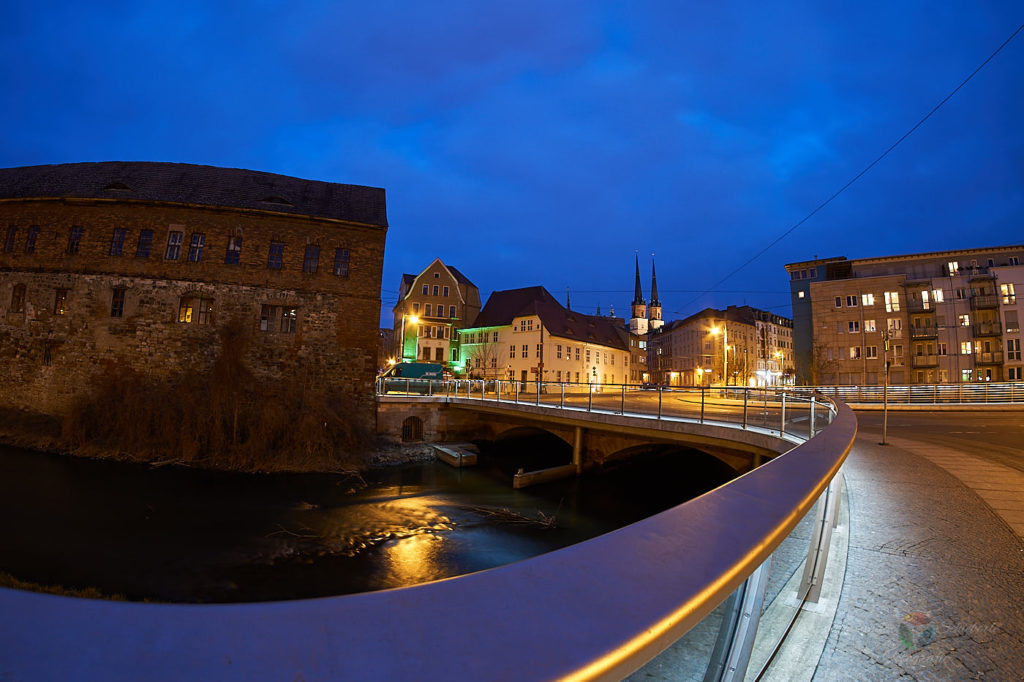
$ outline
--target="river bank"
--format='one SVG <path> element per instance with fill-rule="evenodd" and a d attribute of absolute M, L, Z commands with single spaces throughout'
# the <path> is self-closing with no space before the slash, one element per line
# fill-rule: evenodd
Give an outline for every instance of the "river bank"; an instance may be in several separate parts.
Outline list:
<path fill-rule="evenodd" d="M 293 458 L 276 458 L 269 452 L 241 460 L 237 458 L 225 459 L 212 454 L 189 460 L 144 453 L 130 453 L 92 443 L 72 444 L 63 436 L 62 421 L 59 417 L 23 410 L 0 408 L 0 444 L 55 454 L 93 459 L 149 464 L 154 467 L 177 466 L 216 471 L 247 473 L 304 473 L 353 474 L 372 469 L 430 462 L 436 459 L 431 447 L 425 443 L 396 443 L 382 438 L 372 439 L 358 448 L 357 452 L 336 459 L 328 456 Z"/>

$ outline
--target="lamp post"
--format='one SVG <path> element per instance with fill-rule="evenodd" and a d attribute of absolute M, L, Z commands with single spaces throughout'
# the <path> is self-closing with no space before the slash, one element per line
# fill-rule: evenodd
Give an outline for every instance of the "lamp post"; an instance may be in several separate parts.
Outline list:
<path fill-rule="evenodd" d="M 408 317 L 408 322 L 414 325 L 418 323 L 419 319 L 417 314 L 409 315 L 403 313 L 402 320 L 401 338 L 400 357 L 400 361 L 405 361 L 405 331 Z M 416 359 L 414 355 L 413 360 Z"/>
<path fill-rule="evenodd" d="M 714 335 L 723 334 L 723 377 L 726 388 L 728 385 L 728 338 L 727 322 L 725 322 L 721 328 L 717 327 L 712 328 L 711 333 Z"/>

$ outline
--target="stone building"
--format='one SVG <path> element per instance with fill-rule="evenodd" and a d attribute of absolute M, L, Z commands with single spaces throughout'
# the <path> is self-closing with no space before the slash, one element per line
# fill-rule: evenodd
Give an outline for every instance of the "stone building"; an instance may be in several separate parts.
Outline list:
<path fill-rule="evenodd" d="M 923 384 L 1022 380 L 1020 311 L 1014 291 L 1024 284 L 1024 245 L 1007 246 L 847 260 L 844 256 L 788 264 L 795 324 L 796 368 L 801 384 L 883 385 L 888 361 L 890 384 Z"/>
<path fill-rule="evenodd" d="M 384 189 L 312 181 L 253 171 L 171 163 L 105 162 L 0 169 L 0 355 L 4 369 L 0 405 L 59 415 L 100 376 L 131 370 L 154 377 L 206 371 L 221 351 L 221 331 L 230 323 L 246 336 L 243 364 L 261 380 L 321 382 L 353 394 L 367 419 L 372 421 L 382 263 L 387 225 Z"/>
<path fill-rule="evenodd" d="M 480 292 L 476 285 L 460 271 L 437 258 L 418 275 L 404 274 L 401 281 L 398 301 L 394 308 L 394 360 L 402 361 L 438 362 L 457 371 L 461 368 L 458 332 L 462 328 L 472 326 L 481 308 Z"/>

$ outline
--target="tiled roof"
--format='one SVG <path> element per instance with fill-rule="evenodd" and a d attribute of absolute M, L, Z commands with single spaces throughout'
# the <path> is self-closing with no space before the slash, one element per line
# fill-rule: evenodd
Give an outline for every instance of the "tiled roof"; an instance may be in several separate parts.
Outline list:
<path fill-rule="evenodd" d="M 387 227 L 385 193 L 383 189 L 302 179 L 256 171 L 187 164 L 155 162 L 98 162 L 34 166 L 0 169 L 0 199 L 68 197 L 154 201 L 252 209 L 343 220 Z"/>
<path fill-rule="evenodd" d="M 474 327 L 489 327 L 509 325 L 517 317 L 535 314 L 540 318 L 548 332 L 553 336 L 598 344 L 624 350 L 628 349 L 628 332 L 624 329 L 621 319 L 587 315 L 566 309 L 542 286 L 493 292 L 474 323 Z"/>
<path fill-rule="evenodd" d="M 459 282 L 461 284 L 468 287 L 475 287 L 476 285 L 467 277 L 463 273 L 453 266 L 447 264 L 446 268 L 447 267 Z"/>

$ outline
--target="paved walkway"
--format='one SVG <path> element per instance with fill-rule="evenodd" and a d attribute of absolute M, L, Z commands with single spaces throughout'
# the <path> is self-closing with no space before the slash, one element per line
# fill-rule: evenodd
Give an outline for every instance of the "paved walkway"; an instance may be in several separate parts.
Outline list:
<path fill-rule="evenodd" d="M 850 521 L 846 574 L 836 616 L 813 677 L 817 680 L 1024 680 L 1024 503 L 1024 474 L 945 448 L 897 438 L 880 447 L 878 433 L 861 432 L 844 468 Z"/>

